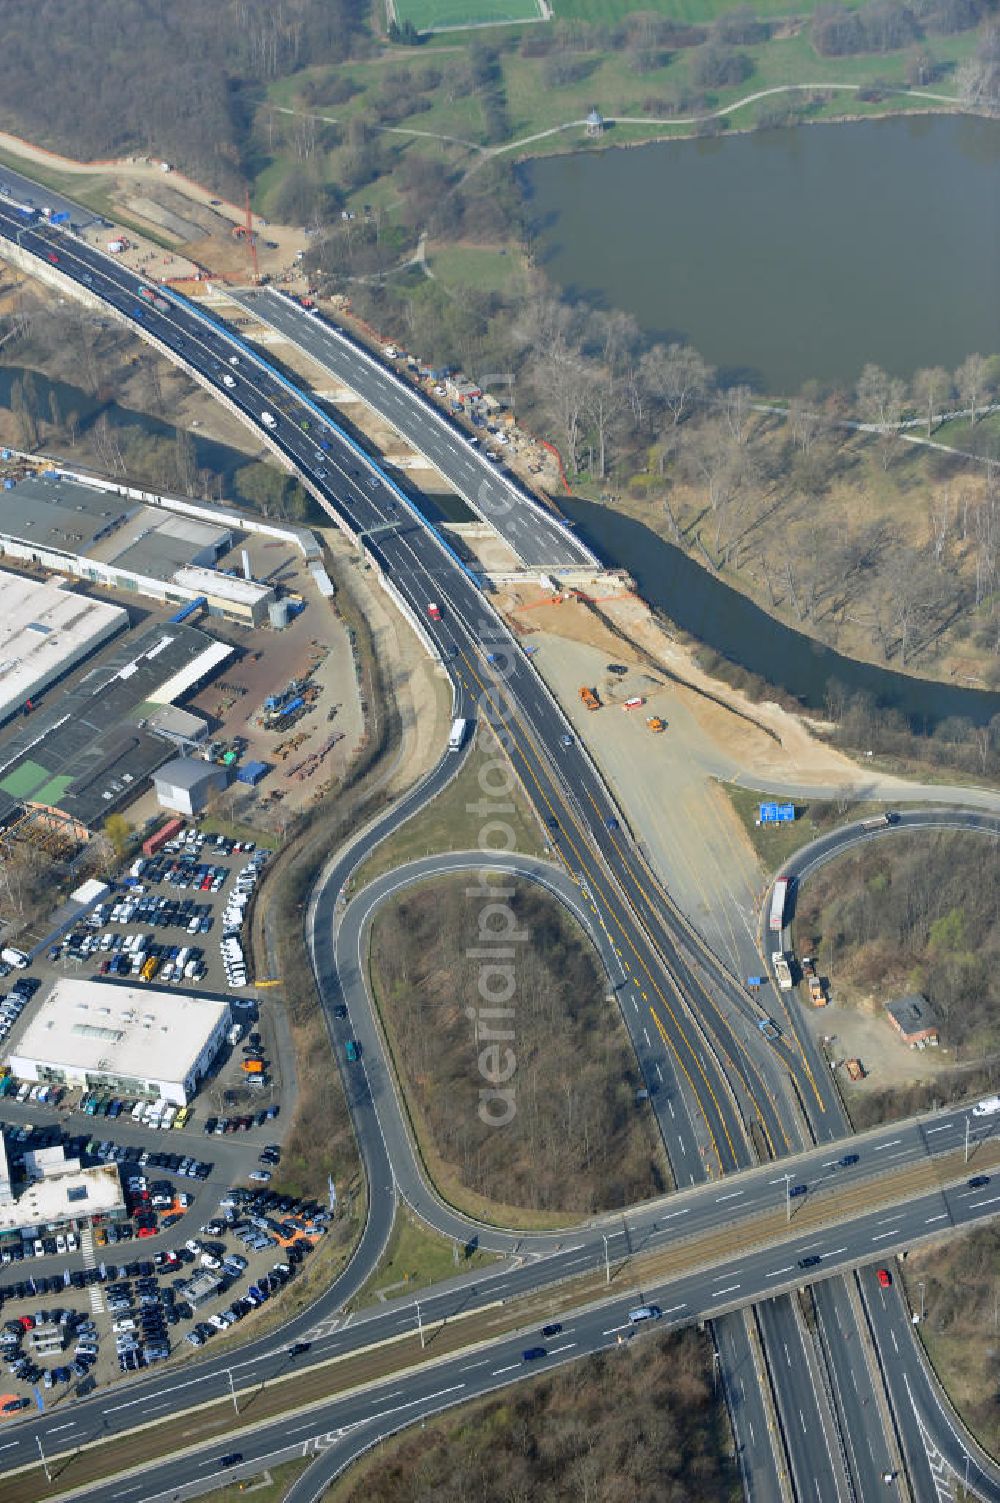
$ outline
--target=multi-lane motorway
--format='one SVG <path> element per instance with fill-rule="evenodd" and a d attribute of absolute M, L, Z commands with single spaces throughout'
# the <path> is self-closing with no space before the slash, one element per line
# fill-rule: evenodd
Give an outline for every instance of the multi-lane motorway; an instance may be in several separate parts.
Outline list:
<path fill-rule="evenodd" d="M 679 1185 L 696 1184 L 713 1174 L 737 1171 L 755 1160 L 745 1123 L 757 1123 L 764 1151 L 783 1155 L 803 1141 L 805 1114 L 819 1138 L 834 1139 L 844 1131 L 831 1081 L 792 1032 L 774 1048 L 761 1038 L 747 997 L 683 925 L 640 858 L 589 759 L 470 575 L 392 483 L 278 372 L 202 314 L 173 298 L 163 313 L 140 301 L 140 279 L 70 236 L 26 224 L 0 204 L 0 232 L 134 322 L 260 429 L 264 410 L 277 418 L 268 436 L 310 481 L 327 506 L 358 537 L 399 591 L 453 678 L 457 713 L 488 713 L 502 724 L 513 766 L 550 827 L 567 873 L 614 953 L 619 1004 L 630 1029 Z M 879 1424 L 867 1352 L 847 1352 L 834 1363 L 839 1390 L 848 1385 L 859 1395 L 860 1412 L 839 1417 L 840 1436 L 860 1425 L 853 1457 L 831 1443 L 825 1403 L 794 1352 L 802 1336 L 788 1299 L 768 1301 L 763 1311 L 771 1371 L 798 1490 L 819 1497 L 864 1496 L 885 1465 L 888 1444 Z M 371 1217 L 351 1274 L 359 1274 L 382 1247 L 395 1203 L 399 1171 L 385 1150 L 384 1129 L 370 1077 L 361 1091 L 347 1083 L 371 1186 Z M 341 886 L 330 879 L 311 908 L 313 953 L 320 977 L 335 978 L 333 906 Z M 719 1325 L 730 1351 L 727 1392 L 753 1368 L 750 1346 L 738 1315 Z M 732 1292 L 734 1306 L 773 1292 L 764 1270 L 752 1269 Z M 836 1339 L 829 1322 L 846 1329 L 855 1322 L 845 1288 L 843 1299 L 821 1315 L 828 1351 Z M 917 1454 L 920 1422 L 903 1416 L 894 1404 L 907 1455 Z M 542 1283 L 545 1259 L 504 1277 L 523 1277 L 527 1288 Z M 274 1363 L 278 1349 L 265 1341 L 259 1357 L 249 1347 L 240 1360 Z M 902 1332 L 914 1373 L 922 1371 L 908 1327 Z M 226 1380 L 210 1361 L 198 1383 Z M 848 1256 L 830 1249 L 824 1265 L 831 1270 Z M 789 1439 L 797 1410 L 805 1441 Z M 442 620 L 426 615 L 430 601 L 442 602 Z M 392 1084 L 374 1081 L 385 1106 Z M 740 1446 L 750 1444 L 733 1409 Z M 900 1336 L 887 1316 L 884 1331 L 896 1342 Z M 720 1295 L 706 1313 L 727 1308 Z M 774 1358 L 784 1348 L 788 1373 Z M 330 1298 L 343 1301 L 344 1285 Z"/>

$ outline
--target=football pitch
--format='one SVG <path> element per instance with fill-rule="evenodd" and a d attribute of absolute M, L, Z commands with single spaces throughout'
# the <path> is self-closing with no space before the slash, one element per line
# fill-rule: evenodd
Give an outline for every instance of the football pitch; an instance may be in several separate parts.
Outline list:
<path fill-rule="evenodd" d="M 540 20 L 544 13 L 538 0 L 394 0 L 394 8 L 398 24 L 409 20 L 418 31 L 428 31 Z"/>

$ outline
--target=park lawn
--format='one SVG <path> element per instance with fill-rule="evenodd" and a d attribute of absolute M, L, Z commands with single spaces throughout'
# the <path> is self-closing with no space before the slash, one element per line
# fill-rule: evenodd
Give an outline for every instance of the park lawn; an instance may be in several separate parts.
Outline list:
<path fill-rule="evenodd" d="M 539 19 L 540 13 L 537 0 L 393 0 L 398 22 L 411 21 L 418 31 L 431 31 L 441 28 L 460 28 L 500 23 L 514 23 Z"/>
<path fill-rule="evenodd" d="M 351 1308 L 361 1308 L 386 1300 L 398 1299 L 456 1276 L 469 1269 L 488 1265 L 498 1260 L 499 1255 L 481 1251 L 472 1243 L 460 1244 L 430 1229 L 406 1208 L 399 1208 L 387 1245 L 375 1271 L 351 1303 Z"/>
<path fill-rule="evenodd" d="M 1000 413 L 992 413 L 976 421 L 975 429 L 971 429 L 968 418 L 954 419 L 933 430 L 931 437 L 932 441 L 952 446 L 960 450 L 971 452 L 984 452 L 984 446 L 989 444 L 991 452 L 996 453 L 1000 447 Z"/>
<path fill-rule="evenodd" d="M 461 245 L 439 247 L 435 245 L 428 254 L 428 266 L 433 276 L 449 290 L 461 288 L 487 292 L 499 290 L 512 295 L 523 282 L 522 270 L 517 253 L 496 248 Z"/>

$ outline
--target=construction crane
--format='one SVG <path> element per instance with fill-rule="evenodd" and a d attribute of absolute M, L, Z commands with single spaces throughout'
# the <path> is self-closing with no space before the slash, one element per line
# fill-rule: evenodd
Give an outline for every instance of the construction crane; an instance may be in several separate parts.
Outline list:
<path fill-rule="evenodd" d="M 252 280 L 255 285 L 260 283 L 260 276 L 255 232 L 253 228 L 250 201 L 249 187 L 245 186 L 245 222 L 234 226 L 232 232 L 234 238 L 243 238 L 247 246 L 252 266 Z"/>

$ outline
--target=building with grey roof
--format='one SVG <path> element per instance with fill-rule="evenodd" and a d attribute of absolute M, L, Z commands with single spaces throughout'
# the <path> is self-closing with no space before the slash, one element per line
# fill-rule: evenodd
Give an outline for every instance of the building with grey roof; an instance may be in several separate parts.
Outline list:
<path fill-rule="evenodd" d="M 936 1015 L 927 998 L 920 994 L 911 994 L 886 1003 L 886 1010 L 890 1023 L 903 1040 L 911 1045 L 938 1041 L 938 1031 Z"/>
<path fill-rule="evenodd" d="M 228 773 L 225 767 L 196 758 L 185 757 L 174 759 L 159 768 L 152 776 L 158 802 L 164 808 L 189 817 L 199 813 L 216 793 L 223 791 L 228 784 Z"/>

